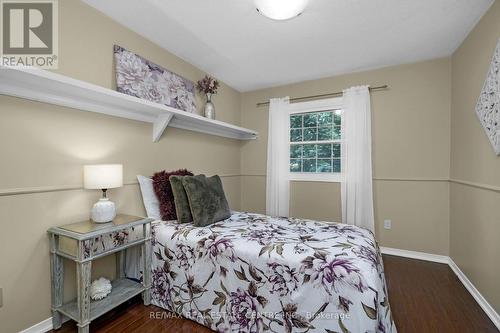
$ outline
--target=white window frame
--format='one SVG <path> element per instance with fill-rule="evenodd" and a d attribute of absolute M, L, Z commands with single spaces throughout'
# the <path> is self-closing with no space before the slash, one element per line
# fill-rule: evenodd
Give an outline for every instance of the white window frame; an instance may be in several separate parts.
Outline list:
<path fill-rule="evenodd" d="M 324 99 L 320 100 L 295 103 L 291 103 L 288 108 L 289 112 L 289 116 L 294 114 L 301 113 L 315 112 L 335 110 L 343 110 L 343 97 L 338 97 L 336 98 Z M 341 182 L 342 177 L 342 173 L 296 173 L 288 171 L 288 177 L 290 181 L 305 181 L 309 182 L 313 181 L 320 182 Z M 290 140 L 289 134 L 287 143 L 289 148 L 293 144 Z M 288 166 L 290 162 L 290 156 L 288 153 Z M 289 131 L 291 127 L 289 122 Z M 341 136 L 343 139 L 343 132 Z"/>

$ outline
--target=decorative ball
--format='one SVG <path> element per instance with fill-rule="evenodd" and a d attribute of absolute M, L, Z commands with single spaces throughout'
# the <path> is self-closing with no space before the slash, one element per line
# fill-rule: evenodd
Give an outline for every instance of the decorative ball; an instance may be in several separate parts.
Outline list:
<path fill-rule="evenodd" d="M 92 300 L 100 300 L 104 298 L 111 292 L 112 288 L 111 282 L 107 279 L 102 277 L 92 282 L 90 290 L 90 296 Z"/>

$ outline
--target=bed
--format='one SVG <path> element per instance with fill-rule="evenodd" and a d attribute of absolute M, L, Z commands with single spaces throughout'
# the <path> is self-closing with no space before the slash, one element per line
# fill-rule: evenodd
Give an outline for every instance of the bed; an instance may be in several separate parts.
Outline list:
<path fill-rule="evenodd" d="M 230 218 L 207 227 L 196 227 L 191 224 L 179 224 L 172 222 L 155 223 L 153 227 L 152 289 L 152 301 L 155 305 L 184 316 L 218 332 L 353 332 L 396 332 L 388 300 L 381 254 L 372 232 L 355 226 L 291 218 L 279 218 L 256 214 L 234 212 Z"/>

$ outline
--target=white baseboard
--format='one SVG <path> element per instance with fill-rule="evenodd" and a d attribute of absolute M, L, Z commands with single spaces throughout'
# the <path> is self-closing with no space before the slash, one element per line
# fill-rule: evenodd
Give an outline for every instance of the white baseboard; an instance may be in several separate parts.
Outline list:
<path fill-rule="evenodd" d="M 473 284 L 450 257 L 446 256 L 426 253 L 385 247 L 381 247 L 380 249 L 383 254 L 398 256 L 408 258 L 440 263 L 447 264 L 457 276 L 462 283 L 486 314 L 492 321 L 496 327 L 500 330 L 500 316 Z M 49 318 L 20 332 L 21 333 L 45 333 L 52 329 L 52 318 Z"/>
<path fill-rule="evenodd" d="M 498 329 L 500 330 L 500 316 L 495 310 L 477 289 L 451 258 L 449 258 L 449 265 L 452 270 L 457 276 L 464 286 L 469 292 Z"/>
<path fill-rule="evenodd" d="M 20 333 L 45 333 L 53 329 L 52 321 L 52 317 L 50 317 L 26 329 L 19 332 Z M 67 316 L 62 316 L 62 322 L 63 324 L 70 320 Z"/>
<path fill-rule="evenodd" d="M 44 333 L 49 331 L 53 329 L 52 322 L 52 318 L 48 318 L 22 331 L 19 332 L 21 333 Z"/>
<path fill-rule="evenodd" d="M 484 297 L 467 277 L 450 257 L 446 256 L 405 250 L 383 247 L 381 247 L 381 252 L 384 254 L 397 256 L 415 259 L 446 264 L 449 266 L 482 309 L 498 329 L 500 330 L 500 316 Z"/>
<path fill-rule="evenodd" d="M 403 257 L 408 258 L 416 259 L 433 262 L 448 264 L 449 262 L 449 258 L 448 256 L 432 254 L 421 252 L 405 250 L 398 249 L 385 247 L 381 247 L 380 249 L 383 255 L 384 254 Z"/>

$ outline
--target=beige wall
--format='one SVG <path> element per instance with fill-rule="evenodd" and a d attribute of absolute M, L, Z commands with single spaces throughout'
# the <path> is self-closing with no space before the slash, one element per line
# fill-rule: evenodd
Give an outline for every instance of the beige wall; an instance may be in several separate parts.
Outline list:
<path fill-rule="evenodd" d="M 500 200 L 500 157 L 496 156 L 475 114 L 474 108 L 488 71 L 492 56 L 500 35 L 500 2 L 496 1 L 487 13 L 452 57 L 451 167 L 452 184 L 450 190 L 451 219 L 450 224 L 450 254 L 452 258 L 494 308 L 500 313 L 500 263 L 498 259 L 500 252 L 500 211 L 498 207 Z"/>
<path fill-rule="evenodd" d="M 221 174 L 231 207 L 256 212 L 265 212 L 265 181 L 268 108 L 256 108 L 254 103 L 286 95 L 293 97 L 337 91 L 358 84 L 389 85 L 390 89 L 372 94 L 374 188 L 377 238 L 383 246 L 447 255 L 451 252 L 451 256 L 494 306 L 500 309 L 500 293 L 495 283 L 500 277 L 498 257 L 500 242 L 498 228 L 499 214 L 493 209 L 500 198 L 500 193 L 449 182 L 449 178 L 487 184 L 500 188 L 499 162 L 492 152 L 473 111 L 500 29 L 499 3 L 497 2 L 453 57 L 318 80 L 241 94 L 224 84 L 216 100 L 218 119 L 260 131 L 259 140 L 241 143 L 237 141 L 169 128 L 158 144 L 151 143 L 151 124 L 132 121 L 0 96 L 0 219 L 2 226 L 0 238 L 0 284 L 4 293 L 4 305 L 0 310 L 0 332 L 14 332 L 28 327 L 49 317 L 50 296 L 48 244 L 45 232 L 49 227 L 88 218 L 90 205 L 100 196 L 97 192 L 80 190 L 83 163 L 124 163 L 126 187 L 109 192 L 121 213 L 144 214 L 139 189 L 134 180 L 135 174 L 150 174 L 157 170 L 186 167 L 198 172 Z M 118 44 L 192 80 L 200 78 L 204 73 L 76 0 L 60 0 L 60 73 L 110 88 L 114 87 L 112 46 Z M 291 188 L 291 214 L 298 217 L 336 221 L 340 220 L 340 186 L 336 183 L 293 182 Z M 111 257 L 96 263 L 93 275 L 113 278 L 114 269 Z M 72 297 L 74 269 L 67 269 L 66 297 Z M 383 230 L 383 219 L 393 219 L 393 230 Z M 13 189 L 29 193 L 14 195 L 8 194 Z"/>
<path fill-rule="evenodd" d="M 363 84 L 375 86 L 385 84 L 390 86 L 389 90 L 372 93 L 373 156 L 376 227 L 376 234 L 383 246 L 447 255 L 449 247 L 449 178 L 451 65 L 448 58 L 317 80 L 242 94 L 242 126 L 258 130 L 260 134 L 258 140 L 244 143 L 242 149 L 241 167 L 242 171 L 242 208 L 251 211 L 265 212 L 265 187 L 267 128 L 268 107 L 257 108 L 255 104 L 273 97 L 291 96 L 296 97 L 339 91 L 347 87 Z M 340 221 L 340 185 L 335 183 L 319 183 L 293 182 L 291 188 L 291 215 L 333 221 Z M 383 219 L 392 219 L 392 230 L 383 229 Z"/>
<path fill-rule="evenodd" d="M 341 221 L 341 208 L 340 183 L 316 182 L 293 181 L 290 186 L 290 201 L 292 204 L 290 207 L 290 215 L 295 217 L 312 219 L 316 220 L 337 221 Z M 326 206 L 324 200 L 311 200 L 311 194 L 316 198 L 329 198 L 330 203 Z"/>
<path fill-rule="evenodd" d="M 82 165 L 89 163 L 123 163 L 126 182 L 131 184 L 110 192 L 110 197 L 117 203 L 119 212 L 134 214 L 144 214 L 139 188 L 134 182 L 137 174 L 151 175 L 154 171 L 186 167 L 196 172 L 221 173 L 231 208 L 240 209 L 240 142 L 238 141 L 169 128 L 158 143 L 152 143 L 152 125 L 144 123 L 73 110 L 4 96 L 0 96 L 0 219 L 1 223 L 0 242 L 0 287 L 3 287 L 4 305 L 0 310 L 0 333 L 16 332 L 50 317 L 49 251 L 46 230 L 50 227 L 88 218 L 91 205 L 100 196 L 97 191 L 74 190 L 47 192 L 47 190 L 81 186 Z M 60 35 L 60 73 L 109 88 L 114 88 L 113 45 L 118 44 L 192 80 L 200 79 L 204 73 L 76 0 L 59 1 Z M 240 93 L 224 85 L 215 99 L 218 119 L 236 124 L 240 122 Z M 113 277 L 113 257 L 95 264 L 94 276 Z M 68 269 L 67 298 L 73 296 L 74 269 Z M 5 195 L 12 189 L 42 192 L 20 195 Z"/>

